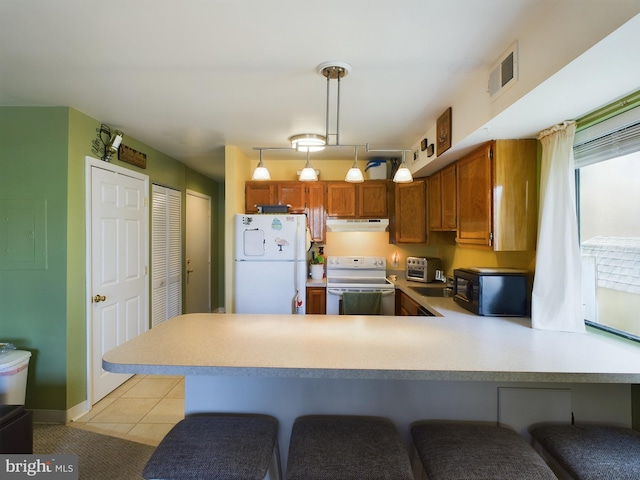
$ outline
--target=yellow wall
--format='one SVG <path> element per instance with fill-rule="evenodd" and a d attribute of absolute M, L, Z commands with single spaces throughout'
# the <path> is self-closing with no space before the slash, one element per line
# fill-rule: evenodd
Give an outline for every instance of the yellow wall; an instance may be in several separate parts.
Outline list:
<path fill-rule="evenodd" d="M 268 159 L 263 156 L 263 160 L 270 173 L 273 180 L 297 180 L 297 172 L 305 168 L 306 158 L 302 153 L 299 159 L 281 160 Z M 344 180 L 346 173 L 352 165 L 354 159 L 334 160 L 315 160 L 311 157 L 310 162 L 313 168 L 320 171 L 319 180 L 325 181 L 340 180 Z M 358 164 L 363 172 L 367 164 L 366 160 L 360 161 L 359 159 Z M 247 180 L 249 180 L 257 161 L 251 165 L 251 167 Z"/>
<path fill-rule="evenodd" d="M 407 256 L 434 256 L 442 259 L 443 268 L 448 275 L 452 275 L 455 268 L 474 266 L 522 268 L 533 272 L 535 267 L 535 252 L 496 252 L 473 248 L 457 247 L 453 244 L 436 246 L 403 244 L 399 245 L 389 244 L 389 234 L 385 232 L 366 233 L 356 232 L 327 232 L 326 236 L 325 255 L 358 255 L 385 256 L 389 270 L 403 270 Z M 230 313 L 233 302 L 233 252 L 234 246 L 233 229 L 233 215 L 244 211 L 244 182 L 250 180 L 253 170 L 257 164 L 257 160 L 246 157 L 234 146 L 226 147 L 225 174 L 226 208 L 225 221 L 225 265 L 225 301 L 226 311 Z M 292 160 L 272 159 L 263 156 L 263 161 L 271 174 L 272 180 L 297 180 L 297 172 L 305 166 L 306 158 Z M 311 160 L 312 167 L 320 171 L 320 181 L 342 180 L 353 162 L 352 158 L 343 160 Z M 399 267 L 393 267 L 392 260 L 397 251 L 399 259 Z M 358 161 L 360 168 L 364 171 L 367 161 Z M 452 244 L 453 234 L 446 234 L 448 241 Z"/>

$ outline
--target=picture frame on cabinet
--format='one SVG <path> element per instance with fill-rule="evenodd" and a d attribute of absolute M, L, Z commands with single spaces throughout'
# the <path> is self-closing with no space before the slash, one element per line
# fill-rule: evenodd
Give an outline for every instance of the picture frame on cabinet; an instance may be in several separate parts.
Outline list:
<path fill-rule="evenodd" d="M 452 115 L 452 108 L 450 107 L 437 119 L 437 138 L 436 145 L 437 157 L 448 150 L 451 146 Z"/>

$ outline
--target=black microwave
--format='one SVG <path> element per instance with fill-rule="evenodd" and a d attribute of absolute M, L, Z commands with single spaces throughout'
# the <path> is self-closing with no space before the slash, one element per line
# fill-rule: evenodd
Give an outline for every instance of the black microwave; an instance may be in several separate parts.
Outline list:
<path fill-rule="evenodd" d="M 466 309 L 478 315 L 487 316 L 527 316 L 530 310 L 528 272 L 523 270 L 499 268 L 472 267 L 474 268 L 454 269 L 454 301 Z"/>

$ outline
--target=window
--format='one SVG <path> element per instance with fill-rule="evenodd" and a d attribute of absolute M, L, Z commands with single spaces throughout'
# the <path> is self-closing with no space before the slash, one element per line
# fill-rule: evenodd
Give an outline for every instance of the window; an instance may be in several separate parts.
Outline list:
<path fill-rule="evenodd" d="M 582 277 L 584 318 L 589 325 L 640 341 L 640 125 L 640 107 L 578 132 L 574 146 L 576 169 L 577 201 L 583 272 Z"/>

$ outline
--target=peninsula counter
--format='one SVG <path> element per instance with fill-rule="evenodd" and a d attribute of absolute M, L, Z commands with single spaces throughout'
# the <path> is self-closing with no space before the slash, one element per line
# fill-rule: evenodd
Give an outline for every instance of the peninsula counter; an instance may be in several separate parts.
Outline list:
<path fill-rule="evenodd" d="M 631 384 L 640 383 L 640 347 L 596 333 L 577 334 L 531 329 L 530 319 L 483 317 L 467 314 L 448 297 L 430 303 L 443 317 L 428 317 L 219 314 L 191 314 L 179 316 L 104 354 L 103 369 L 114 373 L 185 375 L 185 413 L 224 411 L 268 413 L 280 419 L 280 448 L 285 462 L 291 423 L 298 415 L 330 413 L 382 415 L 393 419 L 407 440 L 409 423 L 418 419 L 439 418 L 493 421 L 508 424 L 526 436 L 526 427 L 535 421 L 562 420 L 599 421 L 631 426 Z"/>

